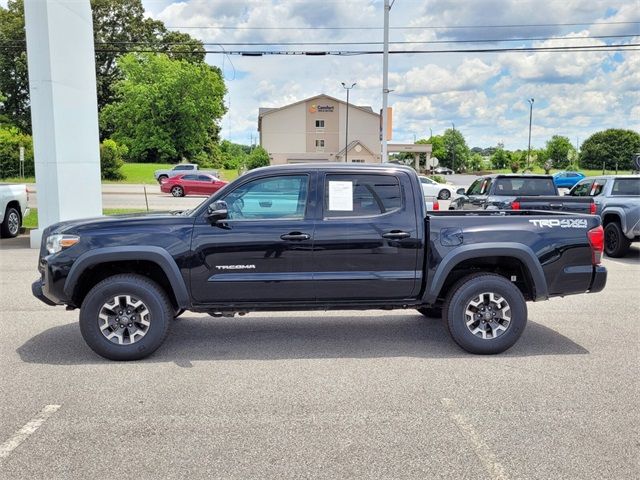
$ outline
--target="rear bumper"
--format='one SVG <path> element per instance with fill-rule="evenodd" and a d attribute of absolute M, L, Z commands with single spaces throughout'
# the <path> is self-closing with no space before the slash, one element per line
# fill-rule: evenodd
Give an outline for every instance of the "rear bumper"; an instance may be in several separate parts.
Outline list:
<path fill-rule="evenodd" d="M 44 303 L 50 306 L 55 306 L 60 304 L 46 296 L 43 290 L 43 280 L 37 280 L 32 283 L 32 294 L 38 299 Z"/>
<path fill-rule="evenodd" d="M 595 293 L 599 292 L 603 290 L 606 284 L 607 276 L 607 269 L 603 266 L 596 266 L 594 269 L 591 284 L 589 289 L 589 293 Z"/>

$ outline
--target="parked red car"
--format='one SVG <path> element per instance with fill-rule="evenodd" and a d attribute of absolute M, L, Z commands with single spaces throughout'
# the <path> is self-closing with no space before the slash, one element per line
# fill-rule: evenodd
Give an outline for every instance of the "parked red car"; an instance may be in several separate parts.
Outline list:
<path fill-rule="evenodd" d="M 170 193 L 175 197 L 182 197 L 186 195 L 210 195 L 216 192 L 228 183 L 208 174 L 185 174 L 169 178 L 161 184 L 161 191 L 165 193 Z"/>

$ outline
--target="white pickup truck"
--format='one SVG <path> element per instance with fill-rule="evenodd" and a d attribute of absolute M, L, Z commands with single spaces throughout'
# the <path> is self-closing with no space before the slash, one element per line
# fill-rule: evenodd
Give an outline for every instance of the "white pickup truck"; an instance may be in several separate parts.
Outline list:
<path fill-rule="evenodd" d="M 23 184 L 0 184 L 0 236 L 3 238 L 11 238 L 17 236 L 21 228 L 23 219 L 29 213 L 28 204 L 28 193 L 27 186 Z"/>
<path fill-rule="evenodd" d="M 158 183 L 163 183 L 169 178 L 180 175 L 192 173 L 206 173 L 218 177 L 218 172 L 211 170 L 201 170 L 197 164 L 181 163 L 175 166 L 171 169 L 156 170 L 154 173 L 154 176 Z"/>

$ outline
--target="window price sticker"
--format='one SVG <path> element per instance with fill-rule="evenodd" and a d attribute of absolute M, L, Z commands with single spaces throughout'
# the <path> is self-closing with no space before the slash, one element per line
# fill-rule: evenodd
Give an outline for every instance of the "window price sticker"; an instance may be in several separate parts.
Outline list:
<path fill-rule="evenodd" d="M 329 181 L 329 211 L 353 211 L 353 183 L 350 181 Z"/>

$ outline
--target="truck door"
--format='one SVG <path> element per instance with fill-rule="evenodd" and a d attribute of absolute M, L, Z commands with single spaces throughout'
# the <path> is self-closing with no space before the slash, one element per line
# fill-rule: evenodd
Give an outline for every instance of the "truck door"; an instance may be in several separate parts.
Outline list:
<path fill-rule="evenodd" d="M 311 174 L 284 174 L 280 173 L 251 179 L 237 185 L 218 200 L 224 200 L 228 206 L 228 220 L 213 225 L 204 217 L 197 219 L 194 228 L 192 246 L 197 263 L 191 269 L 191 289 L 195 301 L 201 303 L 253 302 L 257 303 L 278 302 L 293 300 L 313 300 L 314 296 L 312 277 L 312 251 L 315 222 L 307 212 L 307 203 L 310 196 Z"/>
<path fill-rule="evenodd" d="M 314 238 L 315 281 L 318 301 L 363 300 L 377 300 L 409 298 L 419 286 L 422 270 L 418 263 L 418 251 L 424 247 L 419 236 L 414 196 L 418 195 L 422 201 L 422 192 L 413 192 L 409 175 L 402 173 L 347 173 L 320 173 L 319 186 L 322 209 L 321 219 L 317 222 Z"/>

